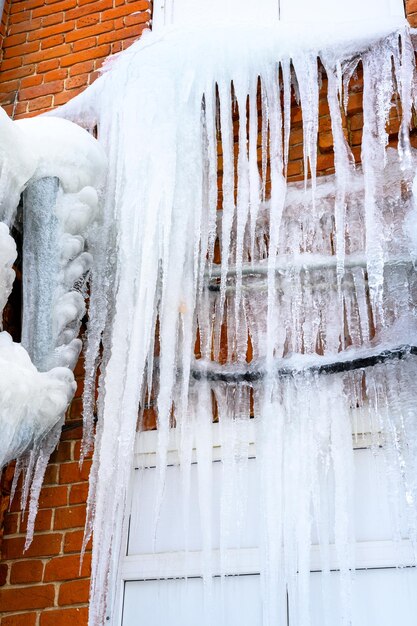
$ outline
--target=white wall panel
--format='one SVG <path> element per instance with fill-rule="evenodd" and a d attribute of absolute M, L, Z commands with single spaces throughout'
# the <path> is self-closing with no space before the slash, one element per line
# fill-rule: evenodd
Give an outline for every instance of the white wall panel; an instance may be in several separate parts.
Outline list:
<path fill-rule="evenodd" d="M 380 18 L 392 16 L 404 16 L 404 8 L 402 0 L 351 0 L 347 2 L 344 0 L 280 0 L 281 12 L 281 20 L 294 22 L 298 21 L 311 22 L 321 22 L 325 21 L 334 22 L 348 22 L 353 20 L 364 19 Z"/>
<path fill-rule="evenodd" d="M 248 0 L 225 0 L 221 2 L 214 2 L 210 0 L 154 0 L 154 29 L 169 24 L 184 25 L 218 23 L 222 24 L 244 22 L 253 24 L 270 23 L 276 20 L 317 22 L 330 21 L 342 22 L 363 19 L 381 18 L 392 16 L 404 16 L 403 0 L 351 0 L 347 2 L 343 0 L 257 0 L 256 4 Z"/>

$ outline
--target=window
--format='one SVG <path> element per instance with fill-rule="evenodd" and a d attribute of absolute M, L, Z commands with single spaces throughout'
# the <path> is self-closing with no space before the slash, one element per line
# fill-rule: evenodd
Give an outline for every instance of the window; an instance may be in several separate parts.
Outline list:
<path fill-rule="evenodd" d="M 154 545 L 155 521 L 153 517 L 156 480 L 155 460 L 156 432 L 145 432 L 138 436 L 129 530 L 125 539 L 126 551 L 121 563 L 122 578 L 118 596 L 119 626 L 162 626 L 188 626 L 203 625 L 203 560 L 201 522 L 198 497 L 198 463 L 192 465 L 189 511 L 188 552 L 185 552 L 181 498 L 181 478 L 174 438 L 167 471 L 165 493 Z M 414 592 L 417 584 L 417 571 L 414 567 L 413 548 L 407 539 L 394 542 L 386 478 L 379 458 L 369 446 L 371 439 L 369 435 L 353 436 L 355 472 L 355 507 L 356 569 L 352 601 L 355 626 L 413 626 L 417 610 L 417 597 Z M 252 420 L 243 432 L 243 449 L 249 450 L 241 483 L 247 487 L 247 498 L 243 505 L 239 487 L 233 492 L 230 504 L 245 522 L 229 533 L 230 542 L 227 547 L 227 574 L 223 584 L 216 574 L 220 573 L 220 541 L 219 516 L 222 486 L 222 454 L 217 438 L 218 425 L 213 423 L 213 554 L 216 571 L 213 586 L 214 612 L 219 611 L 224 598 L 224 613 L 212 615 L 212 623 L 230 626 L 262 626 L 262 593 L 259 572 L 260 559 L 258 485 L 259 479 L 256 456 L 257 426 Z M 323 599 L 317 536 L 313 530 L 311 554 L 311 626 L 321 626 L 326 623 L 339 626 L 341 610 L 337 598 L 338 574 L 331 571 L 329 585 L 336 593 L 326 594 L 326 606 Z M 359 414 L 354 421 L 365 433 L 368 429 Z M 297 626 L 289 608 L 287 624 Z M 330 567 L 334 569 L 336 560 L 330 547 Z M 404 567 L 395 569 L 399 559 Z"/>

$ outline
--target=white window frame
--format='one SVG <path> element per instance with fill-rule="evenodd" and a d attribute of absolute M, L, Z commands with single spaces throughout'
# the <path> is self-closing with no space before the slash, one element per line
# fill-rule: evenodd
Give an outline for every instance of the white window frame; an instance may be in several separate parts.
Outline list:
<path fill-rule="evenodd" d="M 203 551 L 187 552 L 187 559 L 184 552 L 165 552 L 127 556 L 129 527 L 126 523 L 123 540 L 123 554 L 120 564 L 119 582 L 115 598 L 115 625 L 123 626 L 123 605 L 125 584 L 130 581 L 138 581 L 201 577 L 203 570 Z M 390 540 L 364 541 L 355 543 L 355 562 L 357 570 L 395 568 L 395 563 L 401 562 L 402 567 L 415 567 L 413 546 L 409 540 L 398 542 Z M 229 567 L 228 575 L 259 575 L 261 559 L 258 547 L 227 550 L 227 560 Z M 134 470 L 141 469 L 154 468 L 156 464 L 157 431 L 140 432 L 136 440 Z M 375 443 L 375 435 L 366 432 L 367 412 L 355 408 L 351 424 L 356 424 L 358 435 L 352 435 L 354 451 L 371 447 L 371 442 Z M 218 424 L 212 424 L 213 462 L 221 461 L 221 450 Z M 176 444 L 175 430 L 172 429 L 167 464 L 178 464 L 178 452 Z M 311 572 L 321 571 L 321 562 L 319 546 L 311 546 Z M 256 457 L 256 434 L 257 424 L 253 419 L 250 424 L 250 435 L 249 458 Z M 213 571 L 220 573 L 220 550 L 213 550 Z M 330 549 L 330 569 L 337 570 L 337 558 L 333 545 Z M 195 450 L 193 462 L 196 462 Z"/>
<path fill-rule="evenodd" d="M 356 20 L 388 17 L 405 18 L 405 11 L 404 0 L 365 0 L 351 0 L 350 4 L 342 0 L 257 0 L 256 15 L 260 22 L 264 21 L 271 22 L 271 15 L 276 15 L 277 21 L 295 21 L 320 22 L 330 21 L 350 23 L 353 14 Z M 162 27 L 174 24 L 182 26 L 181 19 L 176 18 L 176 8 L 183 2 L 190 2 L 190 0 L 155 0 L 153 8 L 153 30 L 157 30 Z M 192 0 L 192 7 L 205 7 L 209 2 L 213 9 L 213 18 L 219 19 L 227 6 L 228 0 L 216 3 L 211 0 Z M 226 15 L 226 20 L 232 18 L 234 23 L 239 20 L 239 14 L 233 9 L 233 15 Z M 253 24 L 254 17 L 253 4 L 248 2 L 248 8 L 250 8 L 250 23 Z M 189 20 L 205 25 L 207 18 L 201 20 L 197 16 Z M 263 11 L 267 17 L 265 21 L 262 17 Z"/>

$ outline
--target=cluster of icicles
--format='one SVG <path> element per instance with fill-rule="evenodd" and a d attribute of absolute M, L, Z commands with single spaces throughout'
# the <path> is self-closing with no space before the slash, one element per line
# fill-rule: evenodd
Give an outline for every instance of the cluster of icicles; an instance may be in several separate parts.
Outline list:
<path fill-rule="evenodd" d="M 414 55 L 407 26 L 372 23 L 312 33 L 299 27 L 223 28 L 148 34 L 113 61 L 95 85 L 65 108 L 61 114 L 97 129 L 109 161 L 103 220 L 91 245 L 93 259 L 86 361 L 84 454 L 92 444 L 95 375 L 100 361 L 98 421 L 90 486 L 86 541 L 94 533 L 90 626 L 100 626 L 114 611 L 112 591 L 116 587 L 138 415 L 151 398 L 158 418 L 158 480 L 156 516 L 163 496 L 169 436 L 174 421 L 183 478 L 183 501 L 187 504 L 192 448 L 197 447 L 203 539 L 205 588 L 208 599 L 213 574 L 228 574 L 227 558 L 221 559 L 221 571 L 215 570 L 211 555 L 210 501 L 212 489 L 211 426 L 215 412 L 222 430 L 225 503 L 243 453 L 236 454 L 229 437 L 233 423 L 254 418 L 262 433 L 256 447 L 261 473 L 263 626 L 286 625 L 287 594 L 295 625 L 308 626 L 311 528 L 318 526 L 324 575 L 329 569 L 329 542 L 335 543 L 343 609 L 340 624 L 350 624 L 349 602 L 354 539 L 351 521 L 353 468 L 351 416 L 357 406 L 366 411 L 375 434 L 373 448 L 386 458 L 394 501 L 407 510 L 407 537 L 416 541 L 417 405 L 412 382 L 417 374 L 414 357 L 352 373 L 321 376 L 303 368 L 413 341 L 415 334 L 417 215 L 412 193 L 414 161 L 408 140 L 414 93 Z M 342 120 L 349 104 L 349 84 L 358 67 L 363 73 L 363 114 L 362 169 L 355 171 Z M 316 173 L 320 84 L 325 74 L 334 143 L 335 175 L 317 184 Z M 291 101 L 296 96 L 303 114 L 304 168 L 312 174 L 307 185 L 286 184 L 291 124 Z M 402 106 L 398 151 L 387 152 L 387 124 L 392 108 Z M 248 368 L 263 373 L 250 382 L 216 380 L 209 372 L 232 372 Z M 225 506 L 220 521 L 224 558 L 232 512 Z M 333 509 L 320 485 L 334 481 Z M 193 358 L 197 336 L 200 359 Z M 282 379 L 282 366 L 294 372 Z M 249 342 L 253 360 L 246 365 Z"/>

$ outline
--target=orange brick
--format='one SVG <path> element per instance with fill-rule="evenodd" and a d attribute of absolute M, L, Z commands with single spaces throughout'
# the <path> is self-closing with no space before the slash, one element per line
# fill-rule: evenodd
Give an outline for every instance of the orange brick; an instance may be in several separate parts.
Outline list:
<path fill-rule="evenodd" d="M 80 74 L 80 75 L 73 77 L 70 78 L 65 81 L 65 88 L 68 89 L 72 89 L 76 87 L 79 87 L 87 85 L 89 76 L 88 74 Z"/>
<path fill-rule="evenodd" d="M 38 31 L 41 27 L 41 19 L 30 19 L 23 21 L 11 25 L 9 29 L 10 34 L 12 35 L 20 33 L 28 33 L 31 31 Z M 43 6 L 43 1 L 42 4 Z"/>
<path fill-rule="evenodd" d="M 13 14 L 9 13 L 8 18 L 8 25 L 19 23 L 26 20 L 29 14 L 27 11 L 21 11 L 21 12 Z"/>
<path fill-rule="evenodd" d="M 299 175 L 302 173 L 303 168 L 303 164 L 301 160 L 297 161 L 294 161 L 288 164 L 288 175 L 289 177 Z"/>
<path fill-rule="evenodd" d="M 64 21 L 64 12 L 57 12 L 53 14 L 42 18 L 41 19 L 42 27 L 47 26 L 54 25 L 60 23 Z M 67 24 L 69 23 L 71 22 L 67 22 Z"/>
<path fill-rule="evenodd" d="M 24 33 L 20 33 L 6 37 L 4 42 L 3 45 L 4 48 L 10 47 L 24 43 L 26 40 L 27 34 L 23 32 Z"/>
<path fill-rule="evenodd" d="M 25 537 L 10 538 L 6 537 L 3 540 L 2 549 L 3 559 L 8 560 L 24 558 L 52 556 L 59 554 L 62 542 L 62 534 L 58 533 L 52 534 L 39 534 L 35 536 L 31 545 L 26 552 L 23 552 L 25 543 Z"/>
<path fill-rule="evenodd" d="M 70 406 L 70 415 L 71 419 L 81 418 L 82 417 L 83 407 L 83 403 L 81 398 L 74 398 Z M 77 74 L 74 78 L 78 77 L 81 74 Z M 87 75 L 87 76 L 91 76 L 91 75 L 90 71 Z"/>
<path fill-rule="evenodd" d="M 0 589 L 0 606 L 7 607 L 9 612 L 26 610 L 31 609 L 41 609 L 53 605 L 55 593 L 54 585 L 42 585 L 38 586 L 25 587 L 18 590 L 11 588 L 7 588 Z"/>
<path fill-rule="evenodd" d="M 8 616 L 3 614 L 1 621 L 1 626 L 35 626 L 37 618 L 37 613 L 30 613 L 27 612 Z"/>
<path fill-rule="evenodd" d="M 45 485 L 49 484 L 53 484 L 57 483 L 58 479 L 58 465 L 49 464 L 46 470 L 45 474 L 44 483 Z"/>
<path fill-rule="evenodd" d="M 74 460 L 78 460 L 77 461 L 80 459 L 81 447 L 81 441 L 76 441 L 75 443 L 74 450 L 73 455 L 74 453 Z M 87 457 L 84 458 L 89 459 L 92 457 L 92 451 L 91 451 L 85 456 Z"/>
<path fill-rule="evenodd" d="M 21 66 L 22 64 L 22 58 L 20 57 L 12 57 L 14 58 L 7 59 L 3 59 L 1 63 L 0 69 L 0 73 L 6 70 L 9 70 L 17 68 Z"/>
<path fill-rule="evenodd" d="M 9 70 L 7 71 L 2 71 L 0 74 L 0 84 L 7 81 L 20 78 L 32 76 L 35 71 L 35 65 L 29 65 L 31 66 L 26 66 Z"/>
<path fill-rule="evenodd" d="M 332 154 L 327 154 L 323 155 L 318 155 L 317 160 L 317 169 L 321 171 L 331 169 L 335 168 L 334 167 L 334 155 Z"/>
<path fill-rule="evenodd" d="M 80 469 L 78 462 L 66 463 L 61 465 L 59 472 L 59 480 L 60 484 L 72 483 L 76 483 L 88 480 L 90 470 L 91 466 L 91 461 L 87 460 Z"/>
<path fill-rule="evenodd" d="M 10 579 L 10 584 L 24 584 L 40 582 L 42 580 L 43 568 L 43 564 L 41 560 L 22 560 L 12 564 L 11 568 Z"/>
<path fill-rule="evenodd" d="M 84 16 L 90 15 L 96 13 L 100 13 L 105 11 L 108 9 L 113 7 L 113 0 L 94 0 L 94 9 L 90 6 L 81 6 L 79 1 L 77 8 L 66 12 L 66 19 L 78 19 Z"/>
<path fill-rule="evenodd" d="M 18 531 L 19 513 L 9 513 L 5 515 L 4 522 L 4 531 L 6 535 L 11 535 L 17 533 Z"/>
<path fill-rule="evenodd" d="M 4 53 L 4 58 L 7 59 L 12 58 L 17 56 L 24 57 L 29 54 L 35 52 L 39 50 L 40 45 L 38 41 L 28 42 L 15 46 L 9 48 L 5 48 Z"/>
<path fill-rule="evenodd" d="M 76 0 L 65 0 L 52 4 L 47 4 L 43 3 L 43 6 L 32 11 L 32 15 L 34 18 L 47 16 L 48 15 L 55 14 L 55 12 L 66 11 L 72 9 L 76 6 Z M 69 16 L 66 17 L 70 20 Z"/>
<path fill-rule="evenodd" d="M 77 63 L 90 60 L 96 58 L 108 56 L 110 52 L 110 45 L 102 45 L 92 50 L 88 50 L 66 55 L 61 61 L 61 67 L 67 67 Z"/>
<path fill-rule="evenodd" d="M 39 508 L 41 509 L 45 508 L 65 506 L 68 500 L 68 491 L 67 487 L 61 486 L 55 486 L 51 487 L 44 487 L 41 491 L 39 502 Z"/>
<path fill-rule="evenodd" d="M 71 46 L 68 44 L 64 44 L 45 50 L 41 50 L 35 53 L 30 54 L 26 57 L 25 61 L 28 63 L 36 63 L 44 61 L 51 59 L 56 58 L 60 59 L 71 52 Z"/>
<path fill-rule="evenodd" d="M 30 100 L 36 98 L 61 92 L 64 85 L 63 81 L 55 81 L 47 83 L 25 89 L 20 90 L 19 96 L 20 100 Z"/>
<path fill-rule="evenodd" d="M 0 587 L 4 586 L 6 584 L 7 580 L 8 572 L 9 568 L 7 564 L 5 563 L 0 563 Z"/>
<path fill-rule="evenodd" d="M 324 152 L 328 152 L 333 150 L 333 137 L 331 132 L 330 131 L 328 132 L 323 132 L 319 134 L 319 137 L 318 142 L 320 150 Z"/>
<path fill-rule="evenodd" d="M 43 61 L 37 64 L 37 71 L 43 73 L 51 71 L 58 68 L 59 66 L 59 60 L 55 59 L 50 59 L 52 60 Z"/>
<path fill-rule="evenodd" d="M 52 513 L 52 509 L 43 509 L 38 511 L 35 522 L 35 531 L 47 531 L 51 529 Z M 27 512 L 24 517 L 22 513 L 21 515 L 19 531 L 21 533 L 26 533 L 27 529 L 27 523 L 28 517 Z"/>
<path fill-rule="evenodd" d="M 40 618 L 40 626 L 87 626 L 88 618 L 88 608 L 74 608 L 72 609 L 56 609 L 49 611 L 42 612 Z"/>
<path fill-rule="evenodd" d="M 80 553 L 82 546 L 84 534 L 84 530 L 77 530 L 77 531 L 66 532 L 64 539 L 64 553 Z M 86 547 L 86 551 L 90 551 L 92 543 L 91 538 Z"/>
<path fill-rule="evenodd" d="M 150 19 L 150 13 L 146 11 L 142 12 L 128 15 L 123 18 L 123 24 L 126 26 L 132 26 L 138 24 L 142 24 L 148 22 Z"/>
<path fill-rule="evenodd" d="M 59 508 L 55 510 L 54 527 L 55 530 L 60 530 L 72 528 L 79 528 L 84 527 L 86 514 L 86 505 L 80 505 L 76 506 Z"/>
<path fill-rule="evenodd" d="M 113 22 L 110 21 L 103 24 L 87 25 L 84 27 L 79 26 L 77 21 L 77 29 L 70 33 L 66 37 L 66 42 L 73 42 L 97 36 L 99 34 L 107 32 L 113 29 Z"/>
<path fill-rule="evenodd" d="M 23 2 L 13 2 L 10 10 L 11 14 L 20 12 L 21 11 L 25 11 L 25 12 L 38 7 L 43 6 L 44 2 L 45 1 L 39 0 L 26 0 Z"/>
<path fill-rule="evenodd" d="M 61 441 L 56 449 L 51 456 L 51 461 L 55 463 L 60 462 L 70 461 L 72 458 L 72 441 Z"/>
<path fill-rule="evenodd" d="M 53 558 L 45 564 L 44 580 L 46 582 L 72 580 L 89 577 L 91 570 L 91 555 L 86 553 L 80 570 L 80 559 L 79 555 L 72 555 Z"/>
<path fill-rule="evenodd" d="M 352 131 L 362 129 L 363 125 L 363 113 L 358 113 L 354 115 L 353 115 L 349 118 L 350 122 L 350 128 Z"/>
<path fill-rule="evenodd" d="M 15 119 L 17 119 L 20 114 L 24 114 L 27 112 L 28 108 L 28 103 L 24 102 L 25 103 L 17 103 L 17 105 L 15 106 L 13 106 L 13 111 Z"/>
<path fill-rule="evenodd" d="M 102 21 L 119 17 L 122 17 L 131 13 L 143 11 L 149 8 L 148 2 L 141 0 L 138 0 L 111 10 L 106 11 L 102 16 Z"/>
<path fill-rule="evenodd" d="M 112 31 L 98 36 L 98 44 L 108 43 L 120 40 L 124 40 L 130 37 L 137 37 L 138 33 L 138 26 L 131 26 L 133 27 L 123 29 L 119 31 Z"/>
<path fill-rule="evenodd" d="M 41 84 L 43 80 L 43 76 L 40 74 L 34 74 L 36 75 L 29 76 L 22 79 L 21 78 L 20 85 L 20 89 L 39 85 Z"/>
<path fill-rule="evenodd" d="M 96 45 L 96 37 L 89 37 L 91 38 L 82 39 L 73 43 L 73 51 L 76 52 L 87 49 L 92 48 Z"/>
<path fill-rule="evenodd" d="M 362 93 L 355 93 L 350 95 L 348 103 L 348 113 L 357 113 L 362 111 L 362 105 L 363 97 Z"/>
<path fill-rule="evenodd" d="M 44 39 L 41 42 L 41 48 L 42 50 L 57 46 L 64 43 L 65 40 L 64 35 L 54 35 L 54 36 Z"/>
<path fill-rule="evenodd" d="M 61 606 L 72 605 L 76 604 L 87 603 L 89 598 L 89 593 L 90 583 L 88 579 L 73 581 L 61 584 L 59 589 L 58 604 Z"/>
<path fill-rule="evenodd" d="M 72 96 L 72 92 L 62 92 L 62 93 L 55 95 L 53 101 L 53 105 L 55 106 L 59 106 L 63 104 L 64 104 L 70 100 Z"/>
<path fill-rule="evenodd" d="M 15 81 L 10 81 L 3 83 L 0 85 L 1 93 L 7 94 L 7 93 L 18 90 L 20 85 L 20 81 L 18 80 L 13 80 Z"/>
<path fill-rule="evenodd" d="M 94 62 L 92 61 L 85 61 L 82 63 L 76 63 L 78 64 L 71 66 L 69 72 L 70 76 L 78 76 L 78 74 L 82 74 L 85 72 L 90 72 L 93 70 L 94 66 Z"/>
<path fill-rule="evenodd" d="M 331 131 L 331 120 L 330 116 L 323 116 L 319 118 L 319 132 L 324 132 Z"/>
<path fill-rule="evenodd" d="M 66 33 L 72 31 L 75 27 L 75 21 L 67 21 L 63 23 L 55 24 L 45 28 L 45 20 L 48 18 L 43 18 L 41 21 L 42 27 L 38 30 L 29 34 L 28 39 L 30 41 L 38 39 L 42 39 L 51 37 L 60 34 Z M 60 16 L 64 15 L 62 12 Z"/>
<path fill-rule="evenodd" d="M 66 69 L 54 69 L 49 72 L 47 72 L 44 76 L 44 82 L 49 82 L 57 80 L 62 80 L 66 78 L 68 74 L 68 70 Z"/>

